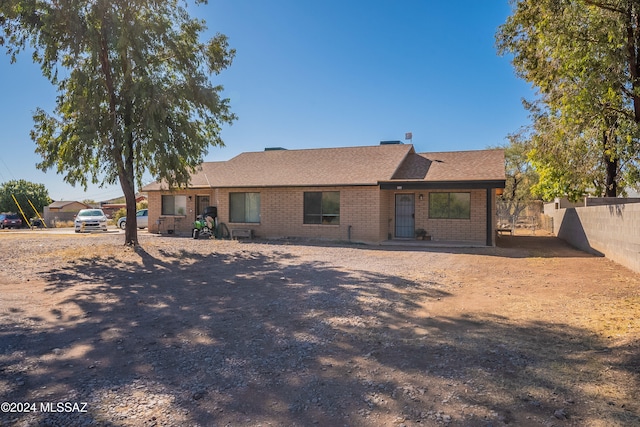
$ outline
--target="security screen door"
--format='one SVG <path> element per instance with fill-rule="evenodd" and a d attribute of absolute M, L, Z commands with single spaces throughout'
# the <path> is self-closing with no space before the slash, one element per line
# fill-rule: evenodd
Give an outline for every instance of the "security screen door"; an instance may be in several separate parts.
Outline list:
<path fill-rule="evenodd" d="M 196 210 L 195 215 L 201 215 L 206 207 L 210 205 L 209 196 L 196 196 Z"/>
<path fill-rule="evenodd" d="M 412 194 L 395 194 L 395 237 L 400 238 L 410 238 L 414 237 L 415 216 L 414 195 Z"/>

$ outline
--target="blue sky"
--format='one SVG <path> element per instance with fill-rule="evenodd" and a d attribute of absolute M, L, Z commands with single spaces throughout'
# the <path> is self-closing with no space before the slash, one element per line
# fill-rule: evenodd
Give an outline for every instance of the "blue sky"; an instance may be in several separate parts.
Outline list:
<path fill-rule="evenodd" d="M 444 2 L 432 0 L 333 0 L 311 1 L 289 0 L 210 0 L 209 4 L 192 8 L 191 13 L 205 19 L 211 32 L 225 33 L 237 54 L 231 67 L 212 79 L 215 84 L 222 84 L 239 120 L 223 129 L 224 148 L 211 147 L 205 161 L 226 160 L 244 151 L 257 151 L 276 146 L 290 149 L 374 145 L 383 140 L 404 140 L 405 132 L 412 132 L 414 145 L 419 152 L 481 149 L 505 143 L 505 137 L 529 122 L 520 100 L 533 98 L 532 88 L 515 76 L 508 58 L 497 56 L 494 38 L 497 28 L 510 14 L 509 0 Z M 41 172 L 34 166 L 40 159 L 29 136 L 32 125 L 32 113 L 38 107 L 53 112 L 56 92 L 27 56 L 11 65 L 7 56 L 1 55 L 0 63 L 0 183 L 17 178 L 44 184 L 54 200 L 104 200 L 122 195 L 119 186 L 82 188 L 69 186 L 53 171 Z"/>

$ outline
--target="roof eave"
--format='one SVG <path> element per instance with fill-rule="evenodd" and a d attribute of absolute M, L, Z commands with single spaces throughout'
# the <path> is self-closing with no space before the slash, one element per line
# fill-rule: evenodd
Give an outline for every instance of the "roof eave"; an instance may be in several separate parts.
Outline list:
<path fill-rule="evenodd" d="M 279 184 L 275 185 L 263 184 L 253 184 L 231 185 L 214 185 L 210 186 L 206 185 L 196 186 L 192 186 L 185 188 L 172 188 L 174 189 L 163 188 L 149 189 L 148 192 L 155 191 L 165 192 L 172 191 L 178 191 L 206 189 L 236 189 L 259 188 L 308 188 L 347 187 L 361 187 L 365 186 L 376 187 L 380 184 L 377 182 L 366 182 L 362 183 L 325 183 L 321 184 L 303 183 Z"/>
<path fill-rule="evenodd" d="M 378 182 L 382 190 L 418 190 L 422 189 L 426 190 L 431 189 L 449 190 L 458 189 L 482 189 L 505 188 L 506 183 L 506 179 L 490 179 L 486 180 L 473 180 L 451 181 L 413 181 L 409 180 L 387 181 Z"/>

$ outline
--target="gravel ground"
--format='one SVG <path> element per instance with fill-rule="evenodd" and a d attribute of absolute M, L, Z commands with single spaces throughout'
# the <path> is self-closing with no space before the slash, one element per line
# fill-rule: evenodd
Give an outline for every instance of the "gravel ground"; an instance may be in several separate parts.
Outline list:
<path fill-rule="evenodd" d="M 1 426 L 408 426 L 431 425 L 468 426 L 640 426 L 638 398 L 640 390 L 640 276 L 607 260 L 575 251 L 551 237 L 503 237 L 499 248 L 387 248 L 359 245 L 331 245 L 300 241 L 230 242 L 139 234 L 141 245 L 135 250 L 122 246 L 122 234 L 54 235 L 37 232 L 24 234 L 0 232 L 0 402 L 6 402 L 0 416 Z"/>

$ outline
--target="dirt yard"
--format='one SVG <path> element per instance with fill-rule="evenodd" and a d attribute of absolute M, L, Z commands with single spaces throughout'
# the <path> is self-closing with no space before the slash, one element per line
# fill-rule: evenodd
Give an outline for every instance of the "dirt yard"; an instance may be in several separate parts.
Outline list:
<path fill-rule="evenodd" d="M 37 232 L 0 234 L 0 426 L 315 426 L 640 426 L 640 276 L 612 262 L 571 249 L 552 237 L 520 236 L 501 238 L 498 248 L 462 249 L 406 248 L 277 241 L 247 243 L 140 235 L 141 245 L 136 251 L 123 246 L 123 234 L 49 235 Z"/>

